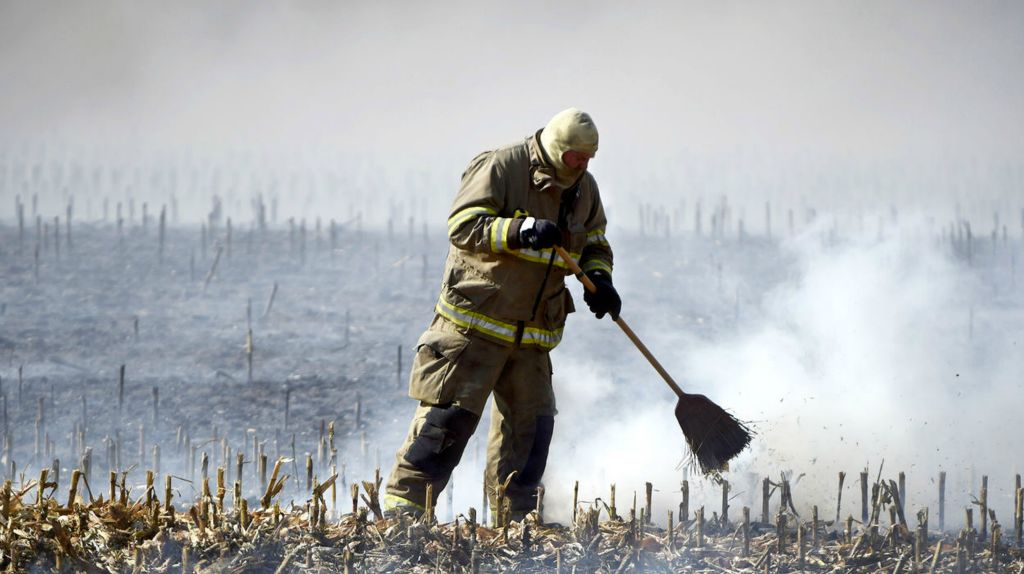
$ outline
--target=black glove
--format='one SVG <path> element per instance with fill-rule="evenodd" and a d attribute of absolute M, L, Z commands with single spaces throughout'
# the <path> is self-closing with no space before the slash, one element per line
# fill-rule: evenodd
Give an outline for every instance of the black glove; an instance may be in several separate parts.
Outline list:
<path fill-rule="evenodd" d="M 553 221 L 545 219 L 535 219 L 531 217 L 525 219 L 519 231 L 519 238 L 521 243 L 528 248 L 538 250 L 552 247 L 554 245 L 561 244 L 562 234 L 557 224 Z"/>
<path fill-rule="evenodd" d="M 597 271 L 591 271 L 586 274 L 597 288 L 595 293 L 585 289 L 584 295 L 584 299 L 590 309 L 596 316 L 599 319 L 603 318 L 606 313 L 610 314 L 613 320 L 617 320 L 621 309 L 621 300 L 616 290 L 613 286 L 611 278 L 607 274 Z"/>

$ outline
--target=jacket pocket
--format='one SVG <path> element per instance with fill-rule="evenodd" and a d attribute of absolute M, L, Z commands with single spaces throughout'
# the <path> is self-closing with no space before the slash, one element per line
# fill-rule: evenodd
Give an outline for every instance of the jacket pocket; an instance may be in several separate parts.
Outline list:
<path fill-rule="evenodd" d="M 472 270 L 464 266 L 465 262 L 461 262 L 457 265 L 450 265 L 443 287 L 446 300 L 452 304 L 460 307 L 474 309 L 478 308 L 497 295 L 499 288 L 495 283 Z"/>
<path fill-rule="evenodd" d="M 457 383 L 451 379 L 453 367 L 469 342 L 468 337 L 456 332 L 428 330 L 419 339 L 410 377 L 409 388 L 409 396 L 416 400 L 434 405 L 450 403 L 454 399 Z"/>
<path fill-rule="evenodd" d="M 575 311 L 574 305 L 570 291 L 563 286 L 555 295 L 551 296 L 546 300 L 543 315 L 545 326 L 550 329 L 557 329 L 564 326 L 567 315 Z"/>

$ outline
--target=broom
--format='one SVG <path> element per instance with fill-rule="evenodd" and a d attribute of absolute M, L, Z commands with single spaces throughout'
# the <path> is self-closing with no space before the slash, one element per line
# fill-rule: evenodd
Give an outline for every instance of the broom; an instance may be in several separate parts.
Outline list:
<path fill-rule="evenodd" d="M 752 431 L 743 423 L 703 395 L 686 393 L 682 390 L 621 316 L 613 319 L 616 323 L 661 376 L 678 397 L 675 415 L 694 459 L 704 474 L 725 470 L 729 461 L 748 446 L 752 437 Z M 556 245 L 554 249 L 588 291 L 596 293 L 596 287 L 564 248 Z"/>

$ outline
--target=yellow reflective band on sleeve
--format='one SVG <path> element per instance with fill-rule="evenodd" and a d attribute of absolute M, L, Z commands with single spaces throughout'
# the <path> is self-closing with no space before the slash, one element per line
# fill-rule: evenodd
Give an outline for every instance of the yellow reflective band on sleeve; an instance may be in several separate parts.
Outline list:
<path fill-rule="evenodd" d="M 512 251 L 513 254 L 522 259 L 537 263 L 547 264 L 550 260 L 553 250 L 549 248 L 541 250 L 537 250 L 522 248 L 517 251 Z M 565 269 L 569 268 L 566 262 L 556 255 L 554 262 L 554 266 Z M 580 254 L 574 252 L 570 254 L 574 260 L 579 260 Z"/>
<path fill-rule="evenodd" d="M 612 274 L 612 269 L 610 265 L 604 261 L 599 259 L 591 259 L 582 263 L 581 266 L 584 272 L 594 271 L 595 270 L 602 271 L 610 275 Z"/>
<path fill-rule="evenodd" d="M 497 253 L 501 252 L 508 251 L 507 236 L 513 218 L 496 218 L 491 224 L 490 241 L 490 246 L 492 251 Z"/>
<path fill-rule="evenodd" d="M 604 229 L 597 229 L 590 231 L 587 235 L 587 245 L 601 245 L 608 246 L 609 244 L 605 236 Z"/>
<path fill-rule="evenodd" d="M 463 224 L 473 219 L 482 215 L 494 215 L 498 212 L 492 208 L 484 207 L 471 207 L 459 211 L 451 216 L 448 220 L 448 233 L 450 237 Z"/>
<path fill-rule="evenodd" d="M 444 318 L 462 327 L 475 330 L 479 332 L 509 343 L 515 343 L 516 325 L 493 318 L 483 314 L 456 306 L 445 300 L 442 294 L 435 307 L 435 311 Z M 524 346 L 533 345 L 547 349 L 551 349 L 558 345 L 562 337 L 563 329 L 550 330 L 527 326 L 524 330 L 520 344 Z"/>

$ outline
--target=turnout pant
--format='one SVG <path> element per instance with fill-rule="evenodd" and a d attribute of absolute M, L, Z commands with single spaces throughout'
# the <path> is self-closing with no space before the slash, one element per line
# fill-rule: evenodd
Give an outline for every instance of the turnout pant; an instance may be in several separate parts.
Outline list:
<path fill-rule="evenodd" d="M 431 325 L 419 340 L 410 378 L 410 397 L 420 401 L 403 445 L 399 449 L 386 487 L 385 504 L 388 508 L 405 507 L 423 511 L 427 485 L 432 485 L 434 504 L 447 483 L 477 425 L 489 395 L 493 394 L 485 476 L 485 484 L 491 508 L 498 508 L 497 487 L 516 472 L 506 491 L 513 516 L 521 516 L 536 506 L 536 495 L 546 464 L 556 410 L 551 380 L 552 368 L 547 350 L 534 347 L 507 346 L 470 334 L 441 317 L 435 317 Z"/>

